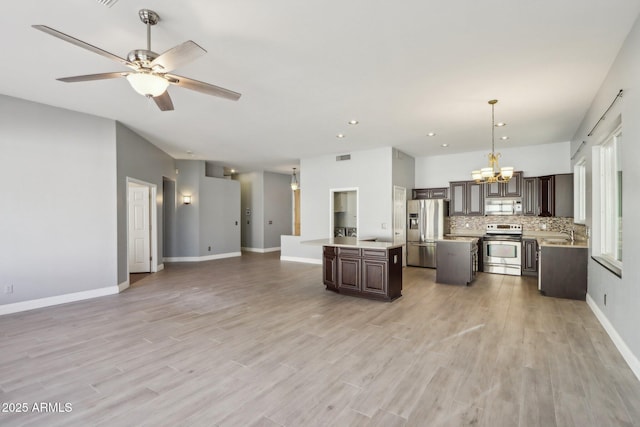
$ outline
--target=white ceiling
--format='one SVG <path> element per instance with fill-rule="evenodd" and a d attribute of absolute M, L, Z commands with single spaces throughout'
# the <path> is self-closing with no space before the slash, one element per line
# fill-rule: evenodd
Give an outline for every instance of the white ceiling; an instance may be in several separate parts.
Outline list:
<path fill-rule="evenodd" d="M 242 171 L 259 170 L 289 171 L 302 158 L 392 145 L 414 156 L 419 156 L 491 149 L 491 110 L 487 100 L 497 98 L 496 120 L 509 123 L 495 135 L 510 135 L 509 142 L 498 141 L 495 148 L 570 141 L 640 11 L 638 0 L 409 0 L 397 1 L 367 0 L 219 0 L 215 1 L 119 0 L 111 9 L 94 0 L 5 1 L 0 19 L 0 51 L 3 55 L 0 93 L 118 120 L 174 157 L 211 160 Z M 31 28 L 32 24 L 44 24 L 125 58 L 129 51 L 146 47 L 146 31 L 138 16 L 138 9 L 151 8 L 161 16 L 161 22 L 152 28 L 152 49 L 160 53 L 184 41 L 193 40 L 209 52 L 174 72 L 243 93 L 237 103 L 172 86 L 169 91 L 177 110 L 161 113 L 154 103 L 135 93 L 124 79 L 67 84 L 54 80 L 59 77 L 128 70 L 119 64 Z M 361 121 L 356 127 L 346 124 L 351 118 Z M 427 132 L 437 132 L 437 137 L 427 138 Z"/>

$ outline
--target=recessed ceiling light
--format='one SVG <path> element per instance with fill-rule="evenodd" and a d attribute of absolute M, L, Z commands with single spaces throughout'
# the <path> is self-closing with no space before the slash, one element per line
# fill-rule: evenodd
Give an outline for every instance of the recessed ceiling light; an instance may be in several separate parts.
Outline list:
<path fill-rule="evenodd" d="M 496 123 L 495 126 L 497 127 L 501 127 L 506 126 L 506 123 L 502 122 L 498 122 L 500 123 Z"/>
<path fill-rule="evenodd" d="M 335 136 L 338 138 L 344 138 L 345 136 L 344 134 L 340 133 Z"/>
<path fill-rule="evenodd" d="M 190 150 L 187 150 L 186 153 L 188 154 L 192 154 L 194 153 Z"/>
<path fill-rule="evenodd" d="M 351 120 L 347 123 L 349 124 L 352 125 L 356 125 L 360 122 L 357 120 Z"/>
<path fill-rule="evenodd" d="M 430 137 L 436 136 L 436 133 L 432 132 L 430 132 L 426 135 Z"/>
<path fill-rule="evenodd" d="M 440 146 L 445 148 L 449 146 L 449 144 L 445 143 L 441 144 L 442 145 Z"/>
<path fill-rule="evenodd" d="M 507 140 L 510 138 L 507 136 L 503 136 L 499 139 L 503 140 Z"/>

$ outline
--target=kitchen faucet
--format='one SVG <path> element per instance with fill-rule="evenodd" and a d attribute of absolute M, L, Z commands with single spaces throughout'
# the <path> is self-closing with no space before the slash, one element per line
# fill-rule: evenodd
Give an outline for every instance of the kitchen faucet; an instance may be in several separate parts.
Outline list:
<path fill-rule="evenodd" d="M 574 240 L 575 229 L 573 227 L 570 231 L 570 238 L 572 243 L 574 243 L 575 238 Z"/>

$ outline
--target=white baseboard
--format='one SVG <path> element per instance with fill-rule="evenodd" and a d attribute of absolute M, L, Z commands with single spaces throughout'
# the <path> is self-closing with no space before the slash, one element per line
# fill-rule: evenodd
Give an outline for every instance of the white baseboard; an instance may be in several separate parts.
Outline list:
<path fill-rule="evenodd" d="M 296 262 L 314 264 L 318 265 L 322 265 L 322 260 L 320 259 L 309 258 L 295 257 L 285 256 L 281 256 L 279 260 L 284 261 Z"/>
<path fill-rule="evenodd" d="M 0 315 L 4 315 L 14 313 L 67 303 L 77 301 L 90 299 L 103 296 L 117 294 L 119 293 L 119 286 L 113 286 L 106 287 L 92 290 L 73 293 L 20 302 L 4 305 L 0 305 Z"/>
<path fill-rule="evenodd" d="M 119 292 L 122 292 L 130 287 L 130 282 L 128 278 L 126 281 L 119 284 L 118 286 Z"/>
<path fill-rule="evenodd" d="M 609 336 L 612 340 L 614 344 L 637 378 L 640 380 L 640 362 L 638 359 L 629 348 L 610 322 L 604 313 L 603 313 L 588 293 L 586 299 L 587 304 L 595 315 Z"/>
<path fill-rule="evenodd" d="M 164 264 L 159 264 L 157 267 L 157 272 L 164 270 Z"/>
<path fill-rule="evenodd" d="M 280 247 L 266 248 L 258 248 L 242 247 L 242 250 L 249 252 L 265 253 L 274 252 L 280 251 L 282 249 Z"/>
<path fill-rule="evenodd" d="M 165 262 L 198 262 L 214 260 L 235 257 L 242 256 L 241 252 L 231 252 L 233 253 L 228 253 L 211 255 L 198 257 L 167 257 L 162 260 Z"/>

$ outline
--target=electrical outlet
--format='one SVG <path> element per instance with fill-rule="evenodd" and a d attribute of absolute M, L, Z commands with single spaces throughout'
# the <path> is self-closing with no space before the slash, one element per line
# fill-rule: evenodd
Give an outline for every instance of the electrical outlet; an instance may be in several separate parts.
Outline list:
<path fill-rule="evenodd" d="M 386 223 L 382 223 L 381 226 L 382 229 L 387 229 L 387 225 Z"/>
<path fill-rule="evenodd" d="M 606 307 L 607 301 L 607 294 L 604 294 L 604 304 Z"/>
<path fill-rule="evenodd" d="M 6 285 L 4 290 L 5 294 L 12 294 L 13 292 L 13 285 Z"/>
<path fill-rule="evenodd" d="M 210 253 L 211 249 L 211 246 L 208 246 L 208 250 Z"/>

